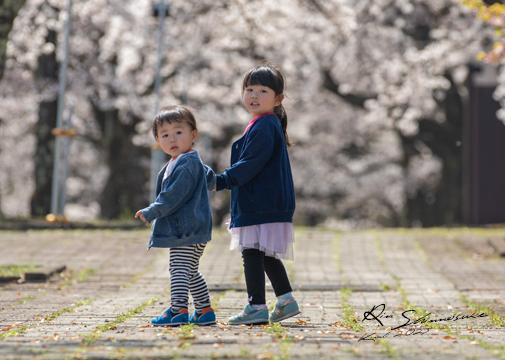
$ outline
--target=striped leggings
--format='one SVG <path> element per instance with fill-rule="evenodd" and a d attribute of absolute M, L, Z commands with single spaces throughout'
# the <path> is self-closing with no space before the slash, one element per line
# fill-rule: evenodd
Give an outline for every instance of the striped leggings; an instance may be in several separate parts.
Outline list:
<path fill-rule="evenodd" d="M 169 266 L 171 289 L 171 307 L 174 312 L 177 312 L 183 308 L 188 309 L 188 296 L 190 291 L 193 298 L 196 311 L 200 313 L 206 308 L 211 306 L 209 294 L 207 285 L 202 275 L 198 270 L 199 262 L 205 248 L 206 243 L 174 248 L 170 248 L 170 261 Z"/>

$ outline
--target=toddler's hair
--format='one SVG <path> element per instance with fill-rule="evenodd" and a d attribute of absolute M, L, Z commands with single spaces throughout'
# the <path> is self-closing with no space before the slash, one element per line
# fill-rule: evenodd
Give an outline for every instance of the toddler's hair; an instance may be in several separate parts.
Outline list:
<path fill-rule="evenodd" d="M 153 121 L 152 130 L 153 134 L 156 139 L 158 138 L 158 127 L 164 123 L 168 123 L 179 122 L 177 123 L 187 122 L 193 130 L 197 130 L 196 120 L 193 114 L 194 110 L 189 107 L 180 105 L 174 105 L 162 108 L 160 112 L 156 115 Z"/>
<path fill-rule="evenodd" d="M 272 62 L 265 61 L 263 62 L 247 72 L 244 76 L 242 90 L 242 94 L 247 86 L 256 85 L 260 85 L 268 87 L 274 91 L 276 96 L 283 94 L 285 87 L 285 78 L 280 68 Z M 288 118 L 282 103 L 274 108 L 274 112 L 280 120 L 282 129 L 284 133 L 287 148 L 292 146 L 287 133 Z"/>

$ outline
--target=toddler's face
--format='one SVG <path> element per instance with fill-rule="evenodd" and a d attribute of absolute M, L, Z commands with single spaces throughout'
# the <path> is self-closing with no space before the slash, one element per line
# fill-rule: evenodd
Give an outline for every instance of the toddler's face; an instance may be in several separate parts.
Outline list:
<path fill-rule="evenodd" d="M 163 151 L 175 159 L 182 153 L 189 151 L 197 138 L 197 131 L 192 129 L 188 123 L 184 122 L 180 123 L 175 122 L 171 123 L 164 123 L 157 128 L 158 136 L 157 141 L 159 142 Z"/>

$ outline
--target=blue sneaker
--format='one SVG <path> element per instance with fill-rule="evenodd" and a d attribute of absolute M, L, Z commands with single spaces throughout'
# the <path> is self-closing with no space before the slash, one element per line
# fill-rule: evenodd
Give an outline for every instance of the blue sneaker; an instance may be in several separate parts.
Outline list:
<path fill-rule="evenodd" d="M 248 304 L 243 311 L 237 315 L 233 316 L 229 318 L 229 325 L 238 325 L 267 324 L 268 322 L 268 309 L 261 309 L 254 309 Z"/>
<path fill-rule="evenodd" d="M 214 310 L 210 307 L 204 309 L 200 315 L 199 316 L 196 310 L 193 314 L 189 316 L 189 323 L 199 325 L 212 325 L 216 323 L 216 319 Z"/>
<path fill-rule="evenodd" d="M 151 319 L 151 324 L 155 326 L 175 326 L 184 325 L 188 324 L 188 310 L 183 308 L 177 313 L 172 313 L 171 309 L 166 310 L 163 314 L 157 317 Z"/>

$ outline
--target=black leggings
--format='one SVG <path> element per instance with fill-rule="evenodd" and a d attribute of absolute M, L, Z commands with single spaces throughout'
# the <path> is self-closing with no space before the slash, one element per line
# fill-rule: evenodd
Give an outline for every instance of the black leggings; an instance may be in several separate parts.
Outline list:
<path fill-rule="evenodd" d="M 292 291 L 290 283 L 284 266 L 281 260 L 265 255 L 265 253 L 256 249 L 243 249 L 242 254 L 247 291 L 250 305 L 255 305 L 266 304 L 265 293 L 265 272 L 271 283 L 277 297 L 283 295 Z"/>

